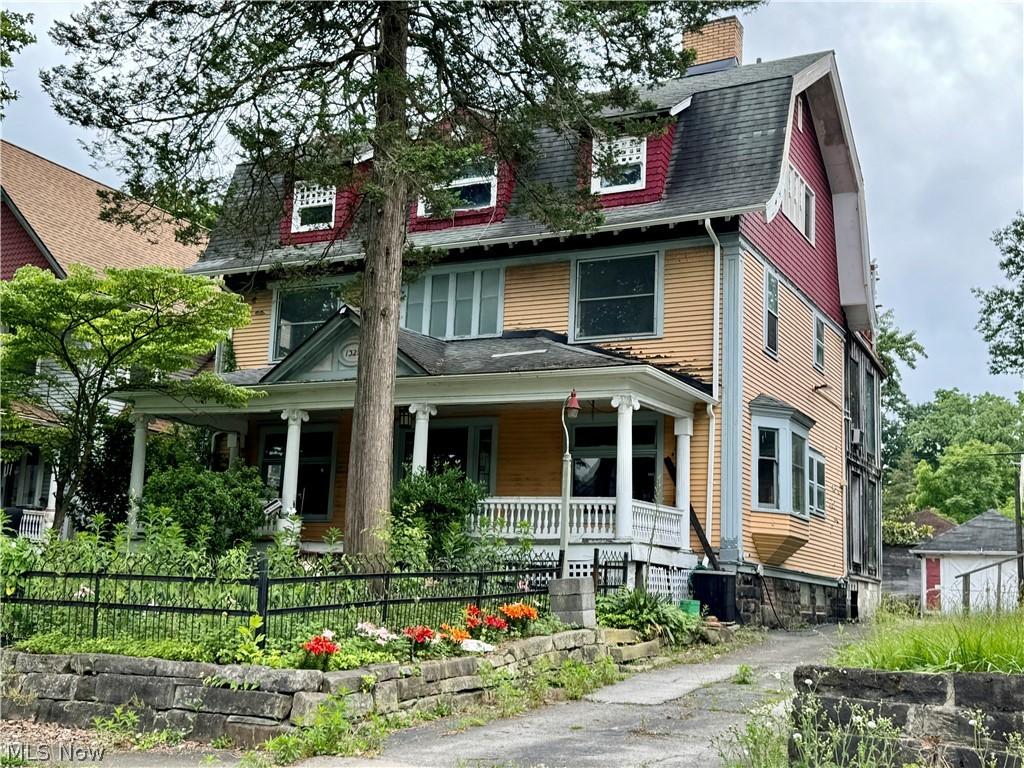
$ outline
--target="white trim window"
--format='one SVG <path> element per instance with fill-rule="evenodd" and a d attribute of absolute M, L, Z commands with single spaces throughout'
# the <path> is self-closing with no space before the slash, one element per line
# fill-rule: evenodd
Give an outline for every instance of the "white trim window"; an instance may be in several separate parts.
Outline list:
<path fill-rule="evenodd" d="M 774 356 L 778 354 L 779 328 L 779 280 L 776 274 L 770 270 L 766 270 L 765 274 L 764 291 L 764 349 Z"/>
<path fill-rule="evenodd" d="M 312 285 L 293 287 L 275 287 L 273 296 L 271 352 L 271 360 L 276 361 L 284 358 L 340 309 L 342 304 L 337 283 L 321 283 Z"/>
<path fill-rule="evenodd" d="M 451 183 L 438 188 L 452 192 L 458 201 L 451 207 L 451 213 L 464 212 L 492 208 L 496 205 L 497 191 L 497 166 L 489 161 L 484 161 L 466 167 L 462 175 L 454 179 Z M 421 197 L 418 202 L 417 217 L 428 218 L 433 215 L 428 201 Z"/>
<path fill-rule="evenodd" d="M 825 321 L 820 315 L 814 315 L 814 353 L 813 363 L 815 368 L 820 371 L 824 371 L 825 365 Z"/>
<path fill-rule="evenodd" d="M 810 512 L 821 516 L 825 516 L 826 504 L 825 460 L 823 455 L 814 449 L 809 449 L 808 456 L 808 497 Z"/>
<path fill-rule="evenodd" d="M 659 335 L 661 323 L 661 254 L 656 252 L 617 256 L 584 258 L 576 260 L 573 287 L 573 339 L 577 341 L 622 338 L 650 337 Z"/>
<path fill-rule="evenodd" d="M 595 138 L 593 142 L 591 177 L 591 192 L 597 194 L 607 194 L 645 189 L 646 185 L 647 137 L 626 136 L 610 140 Z M 606 176 L 599 173 L 601 163 L 610 153 L 615 163 Z"/>
<path fill-rule="evenodd" d="M 300 181 L 295 181 L 293 188 L 291 233 L 299 233 L 329 229 L 334 226 L 335 213 L 336 191 L 335 187 L 325 187 L 317 184 Z"/>
<path fill-rule="evenodd" d="M 503 271 L 500 267 L 474 270 L 431 272 L 406 287 L 403 303 L 402 326 L 409 330 L 442 339 L 494 336 L 501 333 L 502 318 Z"/>
<path fill-rule="evenodd" d="M 784 188 L 782 209 L 784 214 L 813 246 L 815 237 L 815 196 L 813 191 L 795 167 L 789 164 Z"/>
<path fill-rule="evenodd" d="M 752 415 L 753 463 L 753 506 L 755 510 L 784 512 L 806 517 L 808 513 L 808 431 L 803 425 L 791 418 L 758 413 Z"/>
<path fill-rule="evenodd" d="M 868 453 L 874 456 L 877 446 L 876 391 L 876 378 L 873 372 L 865 369 L 864 383 L 865 401 L 865 442 Z"/>

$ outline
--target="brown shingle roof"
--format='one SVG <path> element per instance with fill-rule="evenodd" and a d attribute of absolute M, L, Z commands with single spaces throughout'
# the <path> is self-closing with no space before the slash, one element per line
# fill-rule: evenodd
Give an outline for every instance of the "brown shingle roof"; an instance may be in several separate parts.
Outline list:
<path fill-rule="evenodd" d="M 164 266 L 183 269 L 196 261 L 202 249 L 201 245 L 185 245 L 176 241 L 171 217 L 155 231 L 140 231 L 100 220 L 101 201 L 96 192 L 112 188 L 5 141 L 0 141 L 0 183 L 19 211 L 54 258 L 66 270 L 70 264 L 80 264 L 99 270 L 110 267 Z"/>

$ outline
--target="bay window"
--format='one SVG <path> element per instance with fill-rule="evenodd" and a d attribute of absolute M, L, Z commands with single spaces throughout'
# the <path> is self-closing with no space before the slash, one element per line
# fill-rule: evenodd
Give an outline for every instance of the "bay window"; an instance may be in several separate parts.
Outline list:
<path fill-rule="evenodd" d="M 339 284 L 320 284 L 301 287 L 282 287 L 275 290 L 273 311 L 274 317 L 272 345 L 272 360 L 280 360 L 292 351 L 341 308 L 342 304 L 339 294 Z"/>
<path fill-rule="evenodd" d="M 609 140 L 594 139 L 592 154 L 591 191 L 596 194 L 607 194 L 626 191 L 640 190 L 646 188 L 646 167 L 647 141 L 646 137 L 627 136 Z M 605 161 L 611 156 L 613 166 L 604 168 L 604 173 L 600 172 Z"/>
<path fill-rule="evenodd" d="M 809 484 L 819 476 L 809 463 L 811 454 L 808 444 L 808 433 L 814 422 L 809 417 L 773 398 L 758 396 L 750 405 L 752 430 L 751 435 L 754 485 L 752 499 L 755 510 L 787 512 L 804 517 L 817 504 L 818 494 Z M 823 485 L 824 476 L 822 471 L 821 480 Z"/>
<path fill-rule="evenodd" d="M 807 476 L 806 472 L 807 460 L 807 438 L 795 431 L 791 435 L 792 446 L 791 455 L 792 479 L 792 512 L 801 515 L 805 515 L 807 511 Z"/>
<path fill-rule="evenodd" d="M 779 477 L 778 466 L 779 444 L 779 430 L 760 426 L 757 430 L 757 507 L 777 509 L 779 505 Z"/>
<path fill-rule="evenodd" d="M 436 273 L 428 274 L 407 286 L 403 306 L 402 324 L 405 329 L 439 338 L 465 338 L 500 334 L 501 320 L 502 270 L 498 268 Z"/>
<path fill-rule="evenodd" d="M 620 337 L 653 336 L 660 332 L 658 311 L 660 288 L 660 256 L 656 253 L 635 255 L 581 259 L 576 262 L 575 275 L 574 340 L 597 339 Z"/>

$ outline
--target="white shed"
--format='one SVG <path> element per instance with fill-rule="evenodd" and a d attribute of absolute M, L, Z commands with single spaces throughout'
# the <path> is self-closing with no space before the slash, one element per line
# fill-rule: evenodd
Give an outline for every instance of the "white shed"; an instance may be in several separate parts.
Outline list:
<path fill-rule="evenodd" d="M 993 566 L 972 574 L 970 581 L 970 605 L 972 610 L 990 610 L 1014 605 L 1017 598 L 1017 567 L 1015 562 L 999 563 L 1016 555 L 1014 521 L 994 510 L 990 510 L 916 547 L 912 552 L 921 559 L 921 600 L 926 609 L 954 612 L 963 608 L 963 581 L 957 576 L 987 566 Z"/>

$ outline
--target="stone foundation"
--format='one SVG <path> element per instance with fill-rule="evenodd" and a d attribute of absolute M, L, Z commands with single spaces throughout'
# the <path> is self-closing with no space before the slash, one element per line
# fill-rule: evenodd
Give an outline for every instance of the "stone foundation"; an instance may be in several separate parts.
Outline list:
<path fill-rule="evenodd" d="M 936 674 L 811 666 L 802 666 L 795 669 L 794 680 L 797 689 L 796 710 L 806 705 L 811 694 L 818 700 L 824 721 L 817 729 L 824 730 L 831 724 L 847 724 L 851 717 L 851 706 L 856 705 L 890 720 L 901 733 L 901 759 L 908 764 L 947 765 L 962 768 L 988 768 L 989 762 L 981 764 L 975 744 L 976 728 L 970 721 L 980 722 L 990 733 L 989 739 L 980 745 L 998 768 L 1021 768 L 1021 760 L 1006 752 L 1010 734 L 1024 734 L 1024 676 L 992 673 L 960 673 Z M 850 750 L 857 748 L 851 741 Z"/>
<path fill-rule="evenodd" d="M 589 663 L 609 654 L 609 645 L 601 634 L 588 628 L 508 642 L 489 655 L 423 661 L 415 665 L 385 663 L 347 671 L 324 673 L 311 670 L 283 670 L 255 666 L 214 664 L 96 654 L 38 655 L 5 651 L 2 658 L 3 685 L 0 718 L 58 723 L 78 727 L 92 727 L 95 717 L 109 717 L 117 706 L 127 706 L 138 714 L 140 731 L 172 729 L 184 731 L 188 738 L 206 742 L 225 735 L 237 746 L 255 745 L 286 731 L 310 717 L 330 695 L 344 695 L 348 712 L 354 716 L 431 708 L 444 700 L 458 708 L 481 702 L 485 693 L 482 671 L 486 668 L 516 672 L 543 658 L 556 665 L 569 658 Z"/>
<path fill-rule="evenodd" d="M 754 573 L 739 572 L 737 576 L 736 593 L 738 609 L 744 623 L 769 627 L 780 627 L 780 622 L 785 625 L 826 623 L 844 620 L 848 617 L 846 591 L 837 586 L 826 586 L 798 580 L 771 576 L 762 577 Z"/>

